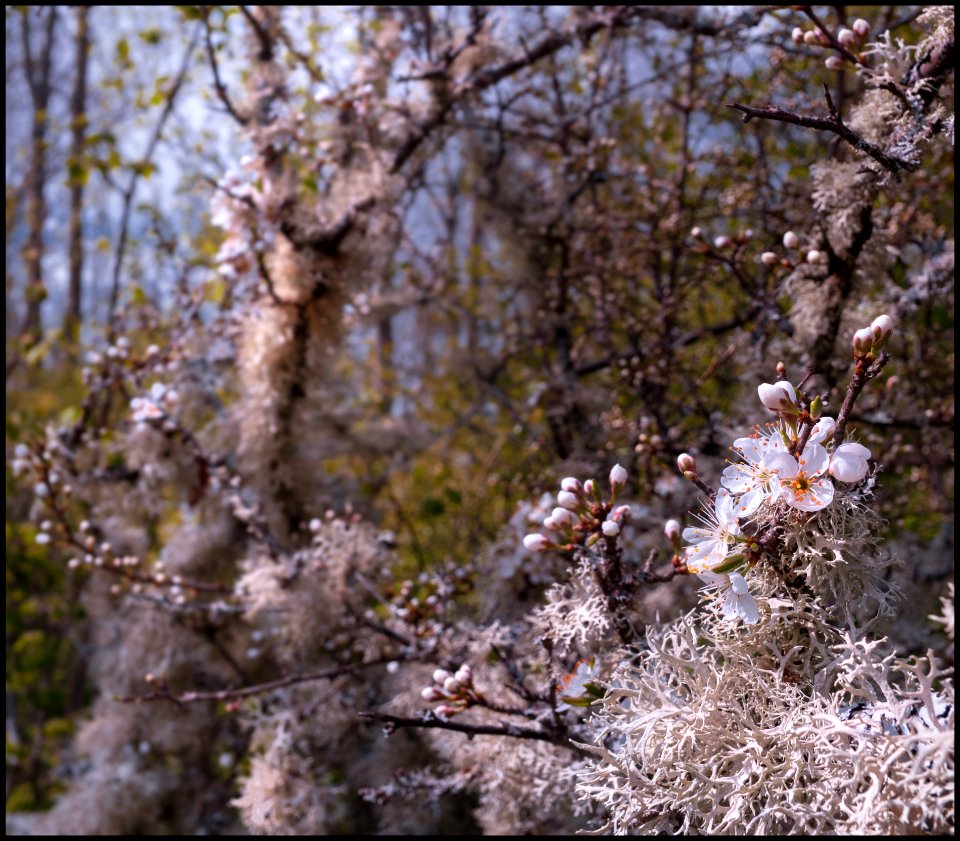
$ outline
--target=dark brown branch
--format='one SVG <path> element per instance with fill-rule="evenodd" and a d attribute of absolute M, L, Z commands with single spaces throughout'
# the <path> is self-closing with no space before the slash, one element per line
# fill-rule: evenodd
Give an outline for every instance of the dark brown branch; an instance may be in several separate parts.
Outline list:
<path fill-rule="evenodd" d="M 234 106 L 220 76 L 218 63 L 212 41 L 212 35 L 209 20 L 209 14 L 206 14 L 203 19 L 205 30 L 205 46 L 213 77 L 215 90 L 226 111 L 242 126 L 247 124 L 248 118 L 240 114 Z"/>
<path fill-rule="evenodd" d="M 754 118 L 768 119 L 834 133 L 858 150 L 870 156 L 886 169 L 896 175 L 903 171 L 915 172 L 919 167 L 919 163 L 887 154 L 882 149 L 848 128 L 836 110 L 826 85 L 824 85 L 825 95 L 830 113 L 829 117 L 809 117 L 793 113 L 778 107 L 755 108 L 734 102 L 727 106 L 744 113 L 743 122 L 748 122 Z"/>
<path fill-rule="evenodd" d="M 359 717 L 381 721 L 386 725 L 384 729 L 387 735 L 401 728 L 445 729 L 466 734 L 471 738 L 478 735 L 490 735 L 541 741 L 565 747 L 575 752 L 580 752 L 567 738 L 550 732 L 511 724 L 489 725 L 463 723 L 439 718 L 432 711 L 428 711 L 418 718 L 397 716 L 379 712 L 358 712 Z"/>
<path fill-rule="evenodd" d="M 845 428 L 854 404 L 868 381 L 878 376 L 890 358 L 890 354 L 883 350 L 875 360 L 868 356 L 857 360 L 844 400 L 837 417 L 835 430 L 833 438 L 833 451 L 844 441 Z"/>

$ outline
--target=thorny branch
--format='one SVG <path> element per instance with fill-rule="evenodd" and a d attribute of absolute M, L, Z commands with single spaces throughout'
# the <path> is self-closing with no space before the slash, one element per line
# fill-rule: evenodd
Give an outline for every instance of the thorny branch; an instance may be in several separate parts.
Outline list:
<path fill-rule="evenodd" d="M 890 155 L 849 128 L 843 121 L 833 102 L 828 86 L 824 83 L 824 91 L 829 113 L 829 117 L 810 117 L 801 115 L 773 106 L 757 108 L 734 102 L 727 106 L 743 113 L 743 123 L 749 122 L 753 118 L 768 119 L 834 133 L 858 150 L 867 154 L 896 176 L 903 171 L 915 172 L 919 167 L 919 163 Z"/>

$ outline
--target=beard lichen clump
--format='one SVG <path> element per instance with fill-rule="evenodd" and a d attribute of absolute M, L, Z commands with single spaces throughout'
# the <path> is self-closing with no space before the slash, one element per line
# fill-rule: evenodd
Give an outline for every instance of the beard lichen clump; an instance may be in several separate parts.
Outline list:
<path fill-rule="evenodd" d="M 836 495 L 831 505 L 811 516 L 774 510 L 783 530 L 779 563 L 756 565 L 745 574 L 759 607 L 759 623 L 732 623 L 715 598 L 705 610 L 696 610 L 647 635 L 648 648 L 617 669 L 594 717 L 593 760 L 580 777 L 578 791 L 601 804 L 609 819 L 602 831 L 736 834 L 945 832 L 952 826 L 953 756 L 953 689 L 929 656 L 905 661 L 888 652 L 885 638 L 867 634 L 878 619 L 889 614 L 895 594 L 882 578 L 889 561 L 878 552 L 876 536 L 881 520 L 868 504 L 872 478 Z"/>

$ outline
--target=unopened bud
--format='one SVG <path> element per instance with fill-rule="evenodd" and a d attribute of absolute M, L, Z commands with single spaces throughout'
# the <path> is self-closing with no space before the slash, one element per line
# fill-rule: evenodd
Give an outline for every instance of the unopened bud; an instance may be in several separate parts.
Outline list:
<path fill-rule="evenodd" d="M 853 30 L 846 28 L 841 28 L 837 34 L 837 41 L 842 45 L 848 48 L 852 48 L 856 46 L 858 39 L 856 34 Z"/>
<path fill-rule="evenodd" d="M 581 493 L 583 490 L 583 486 L 579 479 L 572 477 L 567 477 L 562 480 L 561 485 L 562 490 L 572 493 Z"/>
<path fill-rule="evenodd" d="M 870 351 L 874 343 L 874 334 L 870 328 L 863 328 L 855 332 L 853 339 L 853 345 L 855 356 L 864 355 Z"/>
<path fill-rule="evenodd" d="M 812 45 L 816 45 L 820 43 L 815 30 L 809 30 L 803 33 L 803 40 L 805 44 Z"/>
<path fill-rule="evenodd" d="M 787 411 L 796 408 L 796 393 L 794 388 L 788 381 L 779 381 L 773 384 L 764 383 L 758 386 L 758 394 L 761 401 L 766 408 L 776 411 Z"/>
<path fill-rule="evenodd" d="M 664 535 L 674 544 L 679 541 L 681 534 L 681 530 L 679 522 L 674 519 L 668 519 L 664 525 Z"/>
<path fill-rule="evenodd" d="M 435 684 L 441 685 L 452 675 L 446 670 L 441 668 L 437 668 L 433 673 L 432 678 Z"/>
<path fill-rule="evenodd" d="M 792 231 L 787 231 L 783 236 L 782 242 L 785 248 L 794 249 L 798 247 L 800 240 L 796 233 Z"/>
<path fill-rule="evenodd" d="M 610 539 L 619 535 L 621 530 L 619 525 L 615 522 L 611 520 L 603 521 L 601 528 L 604 535 Z"/>
<path fill-rule="evenodd" d="M 568 509 L 560 507 L 555 507 L 549 517 L 560 527 L 573 526 L 577 520 L 576 516 L 570 511 Z"/>
<path fill-rule="evenodd" d="M 882 314 L 873 320 L 870 327 L 874 337 L 874 343 L 877 347 L 884 342 L 892 333 L 894 326 L 894 321 L 888 314 Z"/>
<path fill-rule="evenodd" d="M 827 69 L 837 71 L 844 69 L 846 62 L 838 56 L 829 56 L 824 62 Z"/>
<path fill-rule="evenodd" d="M 526 549 L 533 552 L 544 552 L 550 549 L 554 544 L 547 538 L 540 533 L 525 535 L 523 542 Z"/>
<path fill-rule="evenodd" d="M 778 361 L 776 368 L 776 372 L 779 377 L 785 377 L 786 373 L 786 364 L 782 361 Z"/>
<path fill-rule="evenodd" d="M 697 467 L 695 458 L 691 455 L 687 453 L 681 453 L 677 459 L 677 463 L 680 470 L 684 475 L 691 473 L 696 476 Z"/>
<path fill-rule="evenodd" d="M 619 523 L 624 523 L 629 521 L 631 517 L 631 509 L 629 505 L 622 505 L 615 508 L 610 518 Z"/>
<path fill-rule="evenodd" d="M 863 39 L 868 35 L 870 28 L 869 22 L 859 17 L 852 25 L 853 30 L 859 38 Z"/>
<path fill-rule="evenodd" d="M 443 683 L 443 689 L 451 695 L 458 695 L 463 689 L 462 685 L 458 682 L 454 676 L 449 676 Z"/>
<path fill-rule="evenodd" d="M 470 666 L 464 663 L 457 671 L 454 676 L 461 685 L 468 687 L 472 685 L 472 671 Z"/>
<path fill-rule="evenodd" d="M 806 257 L 806 262 L 810 264 L 815 264 L 820 262 L 821 256 L 821 251 L 814 249 L 812 249 L 807 252 Z"/>
<path fill-rule="evenodd" d="M 714 242 L 714 247 L 719 250 L 725 249 L 731 245 L 731 239 L 727 236 L 722 235 L 715 237 Z"/>
<path fill-rule="evenodd" d="M 763 265 L 770 266 L 776 265 L 778 261 L 777 255 L 773 252 L 768 251 L 761 253 L 760 260 Z"/>
<path fill-rule="evenodd" d="M 813 419 L 817 420 L 821 417 L 823 409 L 823 402 L 821 396 L 817 395 L 810 404 L 810 414 Z"/>
<path fill-rule="evenodd" d="M 628 477 L 627 470 L 617 463 L 611 470 L 609 475 L 609 479 L 612 491 L 615 496 L 624 488 Z"/>
<path fill-rule="evenodd" d="M 690 232 L 690 236 L 694 238 L 700 238 L 702 235 L 702 229 L 698 226 L 694 226 Z"/>
<path fill-rule="evenodd" d="M 445 704 L 443 704 L 435 708 L 435 712 L 438 716 L 445 717 L 457 714 L 460 711 L 455 707 Z"/>
<path fill-rule="evenodd" d="M 584 484 L 584 490 L 586 494 L 597 500 L 601 499 L 598 484 L 592 479 L 588 479 Z"/>
<path fill-rule="evenodd" d="M 557 494 L 557 499 L 560 506 L 571 511 L 576 511 L 581 505 L 581 501 L 579 496 L 573 493 L 562 490 Z"/>
<path fill-rule="evenodd" d="M 799 27 L 795 27 L 792 31 L 791 35 L 791 39 L 797 44 L 803 43 L 804 39 L 804 33 L 803 29 Z"/>

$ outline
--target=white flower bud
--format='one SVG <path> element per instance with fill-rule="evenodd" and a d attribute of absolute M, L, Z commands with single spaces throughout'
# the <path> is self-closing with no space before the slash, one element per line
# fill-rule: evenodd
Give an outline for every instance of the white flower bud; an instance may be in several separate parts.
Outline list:
<path fill-rule="evenodd" d="M 558 531 L 562 530 L 563 526 L 556 521 L 552 516 L 549 516 L 544 519 L 542 526 L 549 531 Z"/>
<path fill-rule="evenodd" d="M 819 262 L 821 257 L 821 251 L 814 249 L 812 249 L 807 252 L 806 257 L 806 262 L 810 264 L 815 264 Z"/>
<path fill-rule="evenodd" d="M 764 265 L 768 266 L 772 266 L 777 264 L 778 260 L 777 255 L 773 252 L 768 251 L 761 254 L 760 260 Z"/>
<path fill-rule="evenodd" d="M 855 332 L 853 339 L 853 347 L 856 354 L 865 354 L 870 351 L 874 343 L 874 332 L 869 328 L 863 328 Z"/>
<path fill-rule="evenodd" d="M 852 48 L 856 46 L 858 39 L 856 33 L 850 29 L 846 28 L 841 28 L 837 34 L 837 41 L 842 45 L 848 48 Z"/>
<path fill-rule="evenodd" d="M 702 229 L 698 226 L 694 226 L 690 232 L 690 236 L 694 238 L 700 238 L 702 235 Z"/>
<path fill-rule="evenodd" d="M 803 43 L 804 37 L 804 33 L 803 29 L 799 27 L 796 27 L 792 30 L 791 37 L 794 43 L 798 44 Z"/>
<path fill-rule="evenodd" d="M 714 239 L 714 247 L 719 250 L 725 249 L 731 245 L 731 239 L 727 236 L 722 235 L 718 236 Z"/>
<path fill-rule="evenodd" d="M 459 694 L 464 689 L 454 676 L 449 676 L 443 683 L 443 687 L 444 691 L 451 695 Z"/>
<path fill-rule="evenodd" d="M 679 468 L 682 473 L 691 472 L 695 474 L 697 470 L 696 460 L 693 456 L 687 453 L 682 453 L 678 456 L 677 463 Z"/>
<path fill-rule="evenodd" d="M 557 499 L 560 506 L 566 509 L 573 511 L 577 510 L 580 506 L 580 497 L 573 493 L 561 490 L 557 495 Z"/>
<path fill-rule="evenodd" d="M 587 495 L 591 496 L 595 496 L 597 493 L 597 487 L 596 482 L 592 479 L 588 479 L 584 484 L 584 491 Z"/>
<path fill-rule="evenodd" d="M 37 544 L 44 545 L 50 543 L 50 535 L 44 532 L 38 532 L 35 537 L 35 541 Z"/>
<path fill-rule="evenodd" d="M 787 231 L 783 236 L 782 242 L 785 248 L 794 249 L 798 247 L 800 240 L 796 233 L 792 231 Z"/>
<path fill-rule="evenodd" d="M 680 538 L 681 530 L 679 522 L 674 519 L 670 519 L 665 522 L 664 529 L 664 534 L 671 542 L 675 542 Z"/>
<path fill-rule="evenodd" d="M 436 687 L 431 686 L 423 689 L 420 694 L 421 694 L 422 699 L 428 702 L 435 702 L 443 699 L 444 696 L 441 693 Z"/>
<path fill-rule="evenodd" d="M 877 342 L 885 340 L 892 333 L 894 326 L 894 321 L 888 314 L 882 314 L 872 321 L 870 328 Z"/>
<path fill-rule="evenodd" d="M 432 678 L 434 682 L 439 685 L 442 685 L 447 678 L 451 677 L 451 674 L 446 670 L 441 668 L 437 668 L 433 673 Z"/>
<path fill-rule="evenodd" d="M 625 486 L 628 476 L 627 470 L 617 463 L 611 470 L 609 477 L 610 485 L 615 494 Z"/>
<path fill-rule="evenodd" d="M 615 508 L 610 518 L 619 523 L 629 522 L 632 513 L 629 505 L 622 505 Z"/>
<path fill-rule="evenodd" d="M 796 393 L 794 388 L 788 381 L 779 381 L 773 384 L 764 383 L 758 386 L 758 394 L 761 401 L 766 408 L 776 411 L 786 410 L 796 407 Z"/>
<path fill-rule="evenodd" d="M 547 538 L 540 533 L 525 535 L 523 542 L 526 549 L 533 552 L 544 552 L 550 549 L 554 544 Z"/>
<path fill-rule="evenodd" d="M 869 24 L 866 20 L 859 18 L 854 21 L 852 27 L 854 32 L 862 39 L 868 35 L 870 28 Z"/>
<path fill-rule="evenodd" d="M 572 493 L 581 493 L 583 490 L 583 486 L 579 479 L 572 477 L 567 477 L 562 480 L 561 485 L 562 490 Z"/>
<path fill-rule="evenodd" d="M 607 537 L 612 538 L 618 536 L 620 533 L 620 526 L 615 522 L 611 520 L 604 521 L 601 527 L 603 534 Z"/>
<path fill-rule="evenodd" d="M 565 508 L 557 507 L 553 509 L 550 517 L 559 527 L 572 526 L 577 522 L 577 518 L 572 512 Z"/>
<path fill-rule="evenodd" d="M 459 683 L 465 687 L 468 687 L 472 685 L 472 671 L 470 666 L 464 663 L 457 671 L 454 676 Z"/>
<path fill-rule="evenodd" d="M 816 45 L 820 43 L 816 30 L 809 30 L 803 33 L 803 40 L 805 44 L 812 45 Z"/>

